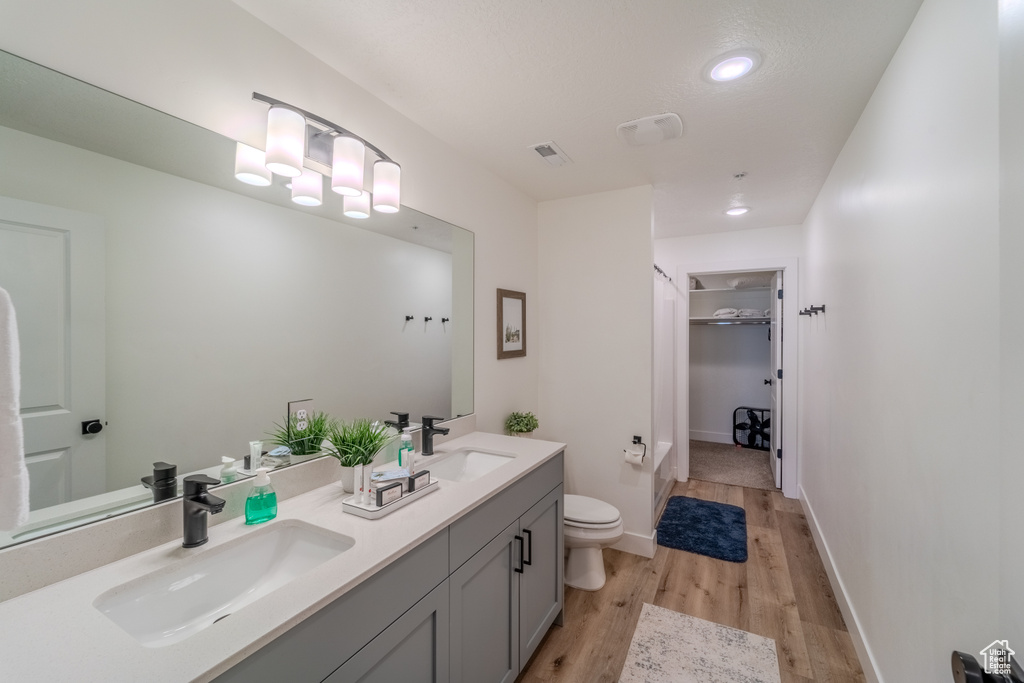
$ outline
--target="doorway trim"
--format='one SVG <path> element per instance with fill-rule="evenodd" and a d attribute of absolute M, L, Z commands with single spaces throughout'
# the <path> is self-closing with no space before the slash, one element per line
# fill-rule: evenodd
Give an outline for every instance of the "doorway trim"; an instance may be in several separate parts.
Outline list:
<path fill-rule="evenodd" d="M 762 258 L 709 262 L 685 262 L 676 266 L 674 275 L 678 283 L 676 352 L 676 436 L 677 480 L 684 481 L 689 478 L 689 355 L 690 341 L 689 308 L 689 277 L 703 274 L 766 271 L 783 271 L 784 308 L 783 321 L 783 363 L 784 375 L 782 440 L 783 449 L 782 493 L 789 498 L 799 498 L 798 394 L 799 390 L 798 346 L 799 340 L 798 298 L 799 288 L 798 257 L 767 257 Z"/>

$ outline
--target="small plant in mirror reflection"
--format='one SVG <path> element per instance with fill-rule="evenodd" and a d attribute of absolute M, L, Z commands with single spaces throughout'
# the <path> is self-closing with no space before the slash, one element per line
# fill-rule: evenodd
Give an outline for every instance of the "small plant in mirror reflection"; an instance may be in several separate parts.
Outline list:
<path fill-rule="evenodd" d="M 318 454 L 322 449 L 322 445 L 330 430 L 336 425 L 337 421 L 325 413 L 313 411 L 302 420 L 296 415 L 292 415 L 290 420 L 285 420 L 287 427 L 274 423 L 275 428 L 269 435 L 272 445 L 288 447 L 292 454 L 300 456 Z M 304 428 L 299 427 L 305 422 Z"/>
<path fill-rule="evenodd" d="M 389 444 L 397 436 L 387 424 L 364 419 L 357 419 L 350 423 L 338 420 L 327 433 L 324 449 L 327 454 L 338 459 L 340 466 L 347 467 L 371 464 L 375 455 Z"/>
<path fill-rule="evenodd" d="M 505 421 L 505 429 L 508 434 L 526 433 L 535 431 L 539 425 L 537 417 L 531 412 L 512 412 Z"/>

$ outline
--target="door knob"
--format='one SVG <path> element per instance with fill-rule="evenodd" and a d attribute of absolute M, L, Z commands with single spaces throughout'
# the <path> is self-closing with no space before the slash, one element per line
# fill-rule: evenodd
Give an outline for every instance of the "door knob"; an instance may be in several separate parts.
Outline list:
<path fill-rule="evenodd" d="M 98 419 L 84 421 L 81 423 L 82 427 L 81 435 L 91 435 L 96 434 L 102 431 L 103 427 L 102 421 Z"/>
<path fill-rule="evenodd" d="M 767 385 L 771 386 L 772 384 L 773 383 L 771 378 L 766 378 L 768 379 L 764 379 L 764 384 Z"/>

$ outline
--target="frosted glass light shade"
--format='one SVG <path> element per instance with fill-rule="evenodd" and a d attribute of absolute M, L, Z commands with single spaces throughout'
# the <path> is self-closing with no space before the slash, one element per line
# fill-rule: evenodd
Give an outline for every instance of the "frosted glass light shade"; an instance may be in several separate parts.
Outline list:
<path fill-rule="evenodd" d="M 322 202 L 323 177 L 320 173 L 307 169 L 303 169 L 302 174 L 292 180 L 292 201 L 303 206 L 320 206 Z"/>
<path fill-rule="evenodd" d="M 345 196 L 343 200 L 343 212 L 346 217 L 357 219 L 365 219 L 370 217 L 370 192 L 364 191 L 358 196 Z"/>
<path fill-rule="evenodd" d="M 400 180 L 401 170 L 399 165 L 391 161 L 380 160 L 374 163 L 373 174 L 373 186 L 372 199 L 373 209 L 383 213 L 394 213 L 400 210 Z"/>
<path fill-rule="evenodd" d="M 257 186 L 267 186 L 271 184 L 272 178 L 271 172 L 265 165 L 265 155 L 263 151 L 240 142 L 236 143 L 235 177 L 242 182 Z"/>
<path fill-rule="evenodd" d="M 275 105 L 271 107 L 268 113 L 266 156 L 266 167 L 274 173 L 288 177 L 296 177 L 302 174 L 302 170 L 305 142 L 305 120 L 304 116 L 289 108 Z"/>
<path fill-rule="evenodd" d="M 333 147 L 332 182 L 332 191 L 345 196 L 358 197 L 363 193 L 365 154 L 365 146 L 363 142 L 351 136 L 342 135 L 334 138 Z"/>

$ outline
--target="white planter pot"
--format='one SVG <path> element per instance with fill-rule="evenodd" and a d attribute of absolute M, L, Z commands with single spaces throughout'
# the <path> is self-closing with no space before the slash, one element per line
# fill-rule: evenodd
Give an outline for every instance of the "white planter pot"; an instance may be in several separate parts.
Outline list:
<path fill-rule="evenodd" d="M 341 479 L 342 487 L 344 492 L 350 494 L 354 492 L 354 482 L 355 468 L 342 466 L 341 469 Z"/>
<path fill-rule="evenodd" d="M 530 432 L 524 432 L 512 433 L 512 435 L 517 437 L 524 438 L 533 438 L 533 433 L 532 431 Z"/>

